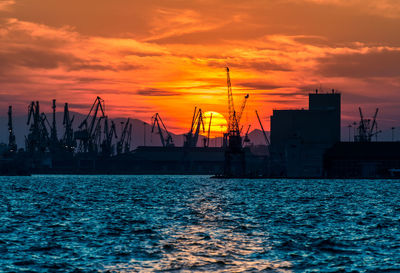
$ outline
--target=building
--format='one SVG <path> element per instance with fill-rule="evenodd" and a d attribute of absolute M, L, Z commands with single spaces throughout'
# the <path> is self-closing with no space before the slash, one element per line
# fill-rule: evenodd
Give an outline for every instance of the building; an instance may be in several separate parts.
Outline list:
<path fill-rule="evenodd" d="M 321 177 L 323 174 L 323 156 L 325 151 L 340 141 L 341 111 L 341 94 L 334 91 L 330 93 L 319 93 L 317 89 L 314 94 L 309 94 L 309 110 L 274 110 L 271 119 L 271 148 L 270 146 L 271 157 L 270 168 L 272 176 L 301 177 Z"/>
<path fill-rule="evenodd" d="M 400 169 L 400 142 L 340 142 L 342 143 L 337 143 L 326 152 L 324 163 L 326 177 L 333 178 L 380 178 L 393 177 Z"/>

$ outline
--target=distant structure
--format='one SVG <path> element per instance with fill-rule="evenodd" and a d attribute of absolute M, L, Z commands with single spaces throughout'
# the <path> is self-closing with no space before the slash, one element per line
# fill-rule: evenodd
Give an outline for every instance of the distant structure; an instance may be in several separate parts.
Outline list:
<path fill-rule="evenodd" d="M 309 94 L 309 110 L 273 110 L 273 114 L 271 117 L 271 144 L 270 148 L 271 158 L 271 176 L 301 177 L 321 177 L 323 174 L 323 156 L 326 150 L 333 146 L 335 143 L 340 142 L 341 124 L 341 94 L 332 89 L 332 93 L 319 93 L 317 89 L 315 93 Z"/>
<path fill-rule="evenodd" d="M 360 119 L 359 126 L 358 124 L 357 131 L 357 135 L 354 136 L 354 141 L 357 142 L 371 142 L 374 135 L 377 139 L 377 136 L 381 131 L 378 130 L 378 126 L 376 120 L 379 109 L 380 108 L 376 108 L 376 109 L 373 119 L 365 119 L 362 112 L 361 107 L 359 107 Z"/>

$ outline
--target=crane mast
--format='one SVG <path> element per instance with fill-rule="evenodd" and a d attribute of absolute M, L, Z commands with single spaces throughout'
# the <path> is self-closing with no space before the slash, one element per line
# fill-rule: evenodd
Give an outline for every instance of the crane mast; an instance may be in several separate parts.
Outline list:
<path fill-rule="evenodd" d="M 17 149 L 16 139 L 13 128 L 12 115 L 12 106 L 9 106 L 8 113 L 8 129 L 9 133 L 8 150 L 11 153 L 13 153 L 17 151 Z"/>
<path fill-rule="evenodd" d="M 68 103 L 65 103 L 64 110 L 63 123 L 65 130 L 64 135 L 62 140 L 63 148 L 69 152 L 73 152 L 76 146 L 76 142 L 74 138 L 74 133 L 72 127 L 72 126 L 74 119 L 74 115 L 71 119 L 70 116 L 69 107 Z"/>
<path fill-rule="evenodd" d="M 228 133 L 230 133 L 233 129 L 234 131 L 235 123 L 235 112 L 233 98 L 231 83 L 230 76 L 230 72 L 228 67 L 226 67 L 227 79 L 227 83 L 228 101 L 228 116 L 229 114 L 228 123 Z"/>
<path fill-rule="evenodd" d="M 131 125 L 130 123 L 129 128 L 127 135 L 127 139 L 125 143 L 124 152 L 126 153 L 130 152 L 130 149 L 132 137 L 132 123 Z"/>
<path fill-rule="evenodd" d="M 117 143 L 117 154 L 119 154 L 123 153 L 124 145 L 126 146 L 126 143 L 125 143 L 127 135 L 129 137 L 128 127 L 131 128 L 130 119 L 129 117 L 125 123 L 125 125 L 121 134 L 121 138 L 120 139 Z M 126 150 L 125 152 L 127 152 Z"/>
<path fill-rule="evenodd" d="M 52 116 L 53 120 L 52 118 L 51 135 L 51 140 L 55 145 L 58 141 L 57 136 L 56 119 L 56 101 L 57 100 L 53 99 L 52 104 L 52 109 L 53 111 Z"/>

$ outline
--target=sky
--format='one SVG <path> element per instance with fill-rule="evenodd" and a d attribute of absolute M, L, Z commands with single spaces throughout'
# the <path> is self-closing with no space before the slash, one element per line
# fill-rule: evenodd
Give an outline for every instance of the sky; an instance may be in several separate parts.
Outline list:
<path fill-rule="evenodd" d="M 12 104 L 17 114 L 26 114 L 29 101 L 40 100 L 43 111 L 50 111 L 51 99 L 56 98 L 61 112 L 63 102 L 69 102 L 71 110 L 86 114 L 97 95 L 105 100 L 107 115 L 114 117 L 134 117 L 149 122 L 156 111 L 160 114 L 170 131 L 181 133 L 189 129 L 194 107 L 227 115 L 226 65 L 230 69 L 235 108 L 239 109 L 245 94 L 250 94 L 242 121 L 242 125 L 252 124 L 253 128 L 259 128 L 254 111 L 259 110 L 265 128 L 269 130 L 269 117 L 274 109 L 307 108 L 307 94 L 317 88 L 327 92 L 333 88 L 342 93 L 342 126 L 358 119 L 358 106 L 362 107 L 366 116 L 372 116 L 376 107 L 380 108 L 378 119 L 381 129 L 399 125 L 400 79 L 400 2 L 396 0 L 270 0 L 192 0 L 188 1 L 168 0 L 139 1 L 135 0 L 67 0 L 0 0 L 0 107 L 6 115 L 8 105 Z"/>

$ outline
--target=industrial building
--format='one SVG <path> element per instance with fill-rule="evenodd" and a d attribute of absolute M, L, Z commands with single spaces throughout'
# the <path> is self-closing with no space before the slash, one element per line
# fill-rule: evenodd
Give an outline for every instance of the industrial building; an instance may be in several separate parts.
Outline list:
<path fill-rule="evenodd" d="M 270 149 L 271 159 L 270 164 L 271 176 L 300 177 L 321 177 L 323 174 L 323 157 L 325 152 L 336 143 L 340 141 L 341 113 L 341 94 L 333 90 L 329 93 L 319 93 L 317 89 L 316 92 L 309 95 L 309 109 L 289 110 L 273 110 L 273 114 L 271 117 L 271 144 Z"/>
<path fill-rule="evenodd" d="M 336 144 L 327 151 L 325 155 L 324 165 L 325 171 L 325 176 L 329 178 L 380 178 L 397 176 L 400 169 L 400 142 L 341 142 Z"/>

